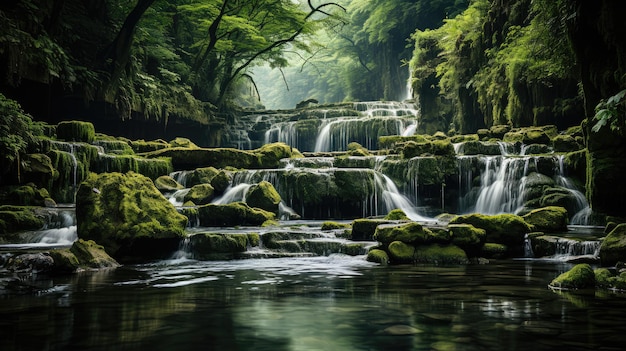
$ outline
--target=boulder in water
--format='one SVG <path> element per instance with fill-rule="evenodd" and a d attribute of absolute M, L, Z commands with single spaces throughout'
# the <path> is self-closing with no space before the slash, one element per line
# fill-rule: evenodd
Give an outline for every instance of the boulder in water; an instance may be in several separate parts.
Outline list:
<path fill-rule="evenodd" d="M 477 256 L 481 247 L 483 246 L 486 236 L 486 232 L 484 229 L 476 228 L 470 224 L 450 224 L 448 228 L 452 243 L 460 247 L 470 256 Z"/>
<path fill-rule="evenodd" d="M 245 197 L 245 201 L 250 207 L 263 209 L 263 210 L 278 214 L 281 197 L 272 184 L 267 181 L 262 181 L 259 183 L 251 186 L 246 193 Z"/>
<path fill-rule="evenodd" d="M 594 271 L 596 282 L 596 287 L 606 289 L 615 289 L 619 290 L 626 291 L 626 272 L 616 272 L 613 270 L 606 268 L 599 268 Z"/>
<path fill-rule="evenodd" d="M 480 250 L 480 256 L 487 258 L 500 259 L 505 257 L 508 250 L 506 246 L 502 244 L 492 243 L 485 243 Z"/>
<path fill-rule="evenodd" d="M 384 219 L 387 220 L 410 220 L 402 209 L 394 209 L 387 214 Z"/>
<path fill-rule="evenodd" d="M 486 232 L 486 242 L 498 243 L 506 245 L 511 249 L 519 249 L 523 248 L 526 233 L 531 231 L 530 225 L 524 221 L 522 217 L 512 214 L 485 215 L 483 214 L 470 214 L 456 217 L 449 224 L 470 224 L 477 228 L 483 228 Z"/>
<path fill-rule="evenodd" d="M 368 252 L 366 260 L 367 259 L 368 262 L 372 262 L 381 264 L 382 265 L 387 265 L 389 262 L 389 257 L 386 251 L 379 249 L 373 249 Z"/>
<path fill-rule="evenodd" d="M 411 263 L 415 262 L 415 253 L 416 249 L 415 246 L 406 243 L 402 241 L 394 241 L 389 244 L 387 249 L 390 260 L 393 263 L 399 264 L 400 263 Z"/>
<path fill-rule="evenodd" d="M 209 184 L 200 184 L 192 186 L 182 200 L 186 203 L 190 201 L 196 205 L 204 205 L 210 203 L 214 196 L 214 188 Z"/>
<path fill-rule="evenodd" d="M 205 226 L 213 226 L 224 227 L 244 225 L 258 226 L 275 219 L 274 213 L 256 208 L 252 208 L 247 204 L 240 202 L 237 202 L 224 205 L 209 204 L 198 207 L 198 214 L 200 225 Z"/>
<path fill-rule="evenodd" d="M 184 186 L 179 183 L 170 176 L 165 175 L 157 178 L 154 182 L 155 185 L 157 189 L 163 192 L 180 190 L 184 188 Z"/>
<path fill-rule="evenodd" d="M 408 222 L 410 223 L 392 224 L 380 225 L 377 228 L 373 238 L 384 245 L 388 245 L 392 242 L 399 241 L 409 244 L 420 245 L 420 244 L 441 243 L 446 243 L 450 241 L 450 237 L 448 232 L 434 232 L 416 222 Z"/>
<path fill-rule="evenodd" d="M 244 233 L 240 234 L 205 233 L 198 233 L 191 236 L 190 239 L 191 250 L 194 258 L 206 260 L 219 259 L 230 259 L 234 258 L 236 254 L 246 251 L 248 244 L 248 235 Z"/>
<path fill-rule="evenodd" d="M 210 182 L 211 186 L 213 186 L 214 189 L 216 194 L 219 195 L 223 194 L 226 190 L 230 184 L 232 180 L 232 176 L 224 170 L 220 170 L 218 174 L 213 177 Z"/>
<path fill-rule="evenodd" d="M 380 219 L 355 219 L 352 223 L 351 239 L 358 241 L 362 240 L 369 241 L 373 241 L 375 232 L 377 227 L 382 224 L 386 224 L 395 223 L 392 221 Z"/>
<path fill-rule="evenodd" d="M 573 268 L 566 272 L 561 274 L 550 283 L 549 286 L 554 289 L 562 289 L 564 290 L 577 289 L 594 288 L 596 283 L 594 271 L 589 264 L 576 264 Z"/>
<path fill-rule="evenodd" d="M 452 244 L 448 245 L 430 244 L 432 245 L 417 246 L 415 252 L 415 262 L 419 263 L 438 264 L 442 265 L 451 264 L 468 264 L 469 262 L 466 252 L 457 246 Z"/>
<path fill-rule="evenodd" d="M 601 245 L 599 255 L 603 266 L 607 266 L 614 265 L 618 262 L 622 262 L 626 261 L 626 222 L 618 225 L 606 236 Z"/>
<path fill-rule="evenodd" d="M 550 232 L 554 232 L 567 231 L 568 213 L 565 208 L 557 206 L 550 206 L 537 209 L 531 211 L 522 217 L 526 223 L 532 225 L 535 231 Z"/>
<path fill-rule="evenodd" d="M 159 192 L 148 177 L 132 172 L 126 174 L 116 173 L 93 174 L 80 186 L 76 196 L 77 233 L 79 238 L 93 240 L 104 247 L 107 253 L 117 259 L 136 261 L 166 257 L 178 248 L 179 241 L 185 235 L 184 231 L 188 218 L 177 212 L 173 205 Z"/>

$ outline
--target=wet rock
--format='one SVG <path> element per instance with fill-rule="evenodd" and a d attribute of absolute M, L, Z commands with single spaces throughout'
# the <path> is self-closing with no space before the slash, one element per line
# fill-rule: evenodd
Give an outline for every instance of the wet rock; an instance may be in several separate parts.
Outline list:
<path fill-rule="evenodd" d="M 566 272 L 561 274 L 549 284 L 550 287 L 556 289 L 575 289 L 594 288 L 596 283 L 594 271 L 589 264 L 578 264 Z"/>
<path fill-rule="evenodd" d="M 378 219 L 357 219 L 352 222 L 352 229 L 351 238 L 352 240 L 361 241 L 363 240 L 368 241 L 373 241 L 376 229 L 379 225 L 384 224 L 394 223 L 393 221 Z"/>
<path fill-rule="evenodd" d="M 15 233 L 20 231 L 31 230 L 37 230 L 43 228 L 45 222 L 41 216 L 37 216 L 31 207 L 21 206 L 14 206 L 4 205 L 0 207 L 0 235 L 3 234 Z"/>
<path fill-rule="evenodd" d="M 236 254 L 246 251 L 248 244 L 248 235 L 244 233 L 242 234 L 205 233 L 198 233 L 191 236 L 190 239 L 191 250 L 194 258 L 199 259 L 221 259 L 234 258 Z"/>
<path fill-rule="evenodd" d="M 438 231 L 434 232 L 418 223 L 414 222 L 408 222 L 410 223 L 390 224 L 386 224 L 378 226 L 373 238 L 385 245 L 387 245 L 394 241 L 399 241 L 410 244 L 446 243 L 450 241 L 449 233 L 445 231 Z"/>
<path fill-rule="evenodd" d="M 423 332 L 422 330 L 412 327 L 408 325 L 393 325 L 382 330 L 382 333 L 388 335 L 398 336 L 409 335 L 413 335 L 418 334 Z"/>
<path fill-rule="evenodd" d="M 179 183 L 171 177 L 166 175 L 165 176 L 161 176 L 157 178 L 154 182 L 156 188 L 162 192 L 174 191 L 179 190 L 184 188 L 184 186 Z"/>
<path fill-rule="evenodd" d="M 252 185 L 248 190 L 245 196 L 246 202 L 250 207 L 263 209 L 263 210 L 278 214 L 281 198 L 280 196 L 272 184 L 266 181 L 261 181 L 260 183 Z"/>
<path fill-rule="evenodd" d="M 599 268 L 594 271 L 596 281 L 596 285 L 598 288 L 607 289 L 626 290 L 626 272 L 621 272 L 613 270 L 606 268 Z"/>
<path fill-rule="evenodd" d="M 51 256 L 46 253 L 29 253 L 27 254 L 21 254 L 13 257 L 9 259 L 6 265 L 6 268 L 14 272 L 25 272 L 44 273 L 48 272 L 52 270 L 54 266 L 54 260 Z"/>
<path fill-rule="evenodd" d="M 476 228 L 470 224 L 450 224 L 448 227 L 452 243 L 463 249 L 469 256 L 477 256 L 485 241 L 486 236 L 486 232 L 484 229 Z"/>
<path fill-rule="evenodd" d="M 232 176 L 224 170 L 220 170 L 218 174 L 216 174 L 210 182 L 211 185 L 215 190 L 216 195 L 220 195 L 224 193 L 230 184 L 232 180 Z"/>
<path fill-rule="evenodd" d="M 416 250 L 415 246 L 406 243 L 401 241 L 394 241 L 389 244 L 387 250 L 391 262 L 396 264 L 405 263 L 411 263 L 415 262 L 415 254 Z"/>
<path fill-rule="evenodd" d="M 79 188 L 76 198 L 77 233 L 79 238 L 93 240 L 104 247 L 107 253 L 116 259 L 133 260 L 141 260 L 166 257 L 177 249 L 179 240 L 183 237 L 188 218 L 177 212 L 173 205 L 159 192 L 149 178 L 133 172 L 125 174 L 117 173 L 92 174 Z"/>
<path fill-rule="evenodd" d="M 498 259 L 506 257 L 506 252 L 507 254 L 508 249 L 505 245 L 494 243 L 485 243 L 480 250 L 480 256 L 487 258 L 491 258 Z"/>
<path fill-rule="evenodd" d="M 511 214 L 488 215 L 478 214 L 471 214 L 459 216 L 452 220 L 449 224 L 470 224 L 477 228 L 485 229 L 487 242 L 499 243 L 507 246 L 511 249 L 517 248 L 521 248 L 525 239 L 525 234 L 531 231 L 530 226 L 519 216 Z"/>
<path fill-rule="evenodd" d="M 387 214 L 384 219 L 387 220 L 410 220 L 406 215 L 404 211 L 400 209 L 394 209 Z"/>
<path fill-rule="evenodd" d="M 88 122 L 78 121 L 63 121 L 58 124 L 56 130 L 57 138 L 61 140 L 69 141 L 74 142 L 79 142 L 92 143 L 95 138 L 95 129 L 92 123 Z"/>
<path fill-rule="evenodd" d="M 241 202 L 231 203 L 232 204 L 222 205 L 209 204 L 198 207 L 198 214 L 200 225 L 205 226 L 216 226 L 220 227 L 231 226 L 248 225 L 257 226 L 261 225 L 267 221 L 276 219 L 274 213 L 256 208 L 252 208 L 246 204 Z"/>
<path fill-rule="evenodd" d="M 602 265 L 607 266 L 614 265 L 618 262 L 622 261 L 626 261 L 626 222 L 618 225 L 606 236 L 601 245 L 599 255 L 601 259 Z"/>
<path fill-rule="evenodd" d="M 209 184 L 197 184 L 199 185 L 194 185 L 184 197 L 183 200 L 186 204 L 189 201 L 196 205 L 204 205 L 210 203 L 214 196 L 214 188 Z"/>
<path fill-rule="evenodd" d="M 545 232 L 558 232 L 567 231 L 568 213 L 565 208 L 556 206 L 547 207 L 536 209 L 531 211 L 522 217 L 527 223 L 533 226 L 533 230 Z"/>
<path fill-rule="evenodd" d="M 464 250 L 455 245 L 447 245 L 431 244 L 433 245 L 420 246 L 416 247 L 415 254 L 415 262 L 420 263 L 424 263 L 444 265 L 449 264 L 468 264 L 469 261 Z"/>

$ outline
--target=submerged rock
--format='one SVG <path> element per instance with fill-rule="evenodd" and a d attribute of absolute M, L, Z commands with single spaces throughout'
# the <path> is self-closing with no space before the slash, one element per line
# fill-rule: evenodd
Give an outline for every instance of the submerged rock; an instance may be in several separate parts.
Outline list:
<path fill-rule="evenodd" d="M 178 242 L 183 237 L 188 218 L 177 212 L 173 205 L 159 192 L 149 178 L 133 172 L 125 174 L 117 173 L 92 174 L 80 187 L 76 196 L 77 233 L 79 238 L 93 240 L 104 247 L 113 258 L 133 261 L 165 257 L 178 248 Z"/>

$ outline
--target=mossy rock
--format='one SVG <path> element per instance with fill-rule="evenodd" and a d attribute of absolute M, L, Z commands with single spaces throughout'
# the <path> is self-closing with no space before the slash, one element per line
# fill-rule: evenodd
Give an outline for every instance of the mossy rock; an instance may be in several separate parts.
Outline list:
<path fill-rule="evenodd" d="M 618 262 L 626 262 L 626 223 L 623 223 L 616 226 L 604 239 L 601 244 L 599 254 L 603 266 L 609 266 L 614 265 Z"/>
<path fill-rule="evenodd" d="M 253 152 L 229 148 L 202 148 L 194 149 L 178 147 L 172 147 L 145 153 L 144 156 L 150 158 L 165 157 L 170 158 L 174 169 L 179 170 L 186 170 L 206 167 L 223 168 L 231 167 L 239 169 L 243 168 L 247 169 L 254 168 L 258 163 L 258 157 Z"/>
<path fill-rule="evenodd" d="M 448 245 L 430 244 L 432 245 L 418 246 L 415 251 L 415 263 L 423 263 L 443 265 L 468 264 L 469 262 L 465 251 L 455 245 Z"/>
<path fill-rule="evenodd" d="M 203 184 L 210 184 L 213 180 L 213 179 L 221 172 L 214 167 L 202 167 L 186 173 L 184 184 L 185 186 L 190 188 L 196 185 Z"/>
<path fill-rule="evenodd" d="M 418 156 L 430 156 L 434 155 L 441 156 L 451 156 L 455 155 L 455 151 L 453 146 L 449 139 L 439 140 L 417 143 L 412 141 L 406 142 L 404 145 L 403 143 L 401 152 L 402 158 L 409 159 Z"/>
<path fill-rule="evenodd" d="M 496 243 L 485 243 L 480 250 L 480 255 L 481 257 L 497 259 L 501 259 L 506 257 L 508 249 L 505 245 Z"/>
<path fill-rule="evenodd" d="M 247 235 L 248 245 L 251 247 L 258 247 L 260 243 L 260 234 L 256 233 L 247 233 Z"/>
<path fill-rule="evenodd" d="M 215 189 L 215 193 L 219 195 L 223 194 L 230 185 L 232 180 L 232 178 L 230 174 L 223 170 L 220 170 L 218 174 L 214 176 L 212 180 L 210 182 L 211 186 Z"/>
<path fill-rule="evenodd" d="M 190 148 L 195 149 L 199 148 L 196 144 L 191 141 L 190 139 L 181 137 L 176 137 L 176 138 L 170 141 L 169 143 L 171 147 L 175 147 Z"/>
<path fill-rule="evenodd" d="M 365 241 L 373 241 L 375 232 L 377 227 L 382 224 L 394 223 L 391 221 L 379 219 L 357 219 L 352 222 L 352 228 L 351 239 L 358 241 L 364 240 Z"/>
<path fill-rule="evenodd" d="M 33 183 L 25 185 L 19 186 L 10 190 L 8 194 L 6 199 L 9 204 L 23 206 L 44 206 L 46 199 L 50 198 L 48 191 L 44 188 L 38 188 Z"/>
<path fill-rule="evenodd" d="M 92 240 L 77 239 L 70 248 L 70 252 L 76 256 L 80 267 L 97 269 L 104 268 L 111 268 L 118 267 L 119 263 L 107 254 L 103 246 L 99 245 Z"/>
<path fill-rule="evenodd" d="M 259 208 L 273 213 L 278 214 L 281 197 L 272 184 L 267 181 L 261 181 L 260 183 L 252 185 L 245 194 L 245 202 L 251 207 Z"/>
<path fill-rule="evenodd" d="M 294 158 L 303 157 L 299 151 L 282 142 L 267 144 L 253 151 L 257 158 L 257 163 L 254 165 L 258 168 L 266 169 L 279 168 L 280 166 L 280 160 L 286 158 Z"/>
<path fill-rule="evenodd" d="M 476 228 L 470 224 L 450 224 L 448 227 L 452 243 L 463 249 L 468 255 L 473 257 L 478 256 L 480 248 L 482 247 L 485 242 L 486 236 L 486 232 L 484 229 Z"/>
<path fill-rule="evenodd" d="M 389 244 L 387 249 L 390 261 L 395 264 L 410 263 L 415 262 L 415 253 L 416 249 L 413 245 L 400 241 L 394 241 Z"/>
<path fill-rule="evenodd" d="M 131 147 L 135 153 L 145 153 L 163 149 L 171 147 L 170 144 L 163 140 L 148 141 L 140 140 L 137 140 L 129 142 Z"/>
<path fill-rule="evenodd" d="M 370 262 L 378 263 L 382 265 L 387 265 L 389 262 L 389 258 L 388 254 L 384 250 L 378 249 L 373 249 L 368 252 L 366 259 L 369 263 Z"/>
<path fill-rule="evenodd" d="M 483 214 L 469 214 L 456 217 L 449 224 L 470 224 L 477 228 L 483 228 L 486 232 L 486 241 L 489 242 L 504 244 L 511 249 L 519 249 L 523 248 L 524 241 L 526 233 L 531 231 L 530 225 L 524 221 L 522 217 L 512 214 L 485 215 Z"/>
<path fill-rule="evenodd" d="M 394 224 L 387 224 L 378 226 L 376 230 L 373 238 L 384 245 L 388 245 L 394 241 L 400 241 L 405 243 L 414 245 L 434 243 L 442 243 L 449 242 L 450 239 L 446 232 L 443 236 L 440 232 L 434 233 L 420 224 L 415 222 L 408 222 L 410 223 Z"/>
<path fill-rule="evenodd" d="M 555 255 L 558 242 L 560 238 L 555 236 L 541 235 L 537 236 L 530 236 L 531 244 L 533 251 L 535 257 L 546 257 Z"/>
<path fill-rule="evenodd" d="M 579 203 L 575 195 L 570 191 L 566 189 L 556 187 L 558 188 L 548 188 L 544 189 L 544 195 L 541 197 L 540 204 L 541 207 L 560 207 L 565 209 L 569 213 L 576 213 L 579 207 Z"/>
<path fill-rule="evenodd" d="M 92 171 L 99 173 L 114 173 L 112 172 L 126 173 L 130 171 L 144 175 L 152 179 L 156 179 L 160 176 L 169 174 L 174 170 L 170 159 L 166 158 L 157 158 L 149 159 L 132 155 L 120 155 L 100 154 L 92 168 Z"/>
<path fill-rule="evenodd" d="M 558 232 L 567 231 L 568 217 L 568 213 L 565 208 L 556 206 L 550 206 L 533 210 L 521 217 L 525 220 L 524 221 L 532 226 L 534 231 L 549 232 Z"/>
<path fill-rule="evenodd" d="M 511 129 L 512 128 L 508 125 L 494 125 L 489 128 L 489 134 L 491 138 L 502 139 L 506 133 L 508 133 Z"/>
<path fill-rule="evenodd" d="M 132 172 L 126 174 L 116 173 L 93 174 L 79 187 L 76 197 L 77 237 L 87 240 L 92 240 L 104 246 L 106 252 L 117 260 L 137 261 L 166 257 L 177 249 L 179 240 L 186 234 L 184 232 L 188 218 L 177 212 L 173 205 L 159 192 L 148 177 Z"/>
<path fill-rule="evenodd" d="M 341 223 L 330 221 L 326 221 L 322 223 L 321 229 L 322 231 L 326 231 L 342 229 L 348 229 L 351 227 L 350 224 L 345 223 Z"/>
<path fill-rule="evenodd" d="M 95 138 L 95 129 L 92 123 L 88 122 L 78 121 L 65 121 L 58 123 L 56 130 L 58 139 L 70 142 L 83 142 L 91 144 Z"/>
<path fill-rule="evenodd" d="M 580 145 L 574 136 L 565 134 L 556 136 L 552 140 L 552 146 L 555 152 L 572 152 L 577 151 L 583 148 L 583 145 Z"/>
<path fill-rule="evenodd" d="M 607 268 L 599 268 L 594 270 L 595 279 L 597 288 L 606 289 L 613 289 L 622 291 L 626 291 L 626 272 L 616 273 L 611 270 Z"/>
<path fill-rule="evenodd" d="M 578 289 L 595 288 L 595 284 L 596 284 L 594 271 L 589 264 L 577 264 L 568 271 L 561 274 L 549 284 L 550 288 L 568 290 Z"/>
<path fill-rule="evenodd" d="M 208 226 L 229 227 L 243 225 L 259 226 L 268 221 L 275 219 L 275 214 L 258 208 L 252 208 L 247 204 L 240 202 L 236 202 L 231 204 L 221 205 L 209 204 L 198 207 L 198 215 L 201 226 Z"/>
<path fill-rule="evenodd" d="M 191 236 L 190 239 L 191 250 L 194 258 L 203 260 L 212 259 L 227 259 L 234 258 L 237 253 L 245 252 L 248 245 L 248 235 L 244 233 L 240 234 L 206 233 L 198 233 Z"/>
<path fill-rule="evenodd" d="M 501 149 L 499 144 L 494 142 L 486 142 L 475 140 L 477 141 L 471 141 L 463 142 L 459 147 L 459 154 L 466 155 L 501 155 Z"/>
<path fill-rule="evenodd" d="M 184 186 L 168 175 L 164 175 L 157 178 L 154 182 L 156 188 L 162 192 L 167 192 L 179 190 L 184 189 Z"/>
<path fill-rule="evenodd" d="M 24 182 L 32 182 L 43 187 L 50 183 L 58 174 L 54 168 L 50 157 L 44 154 L 28 154 L 24 155 L 20 163 L 22 180 Z"/>
<path fill-rule="evenodd" d="M 527 145 L 534 144 L 550 144 L 551 139 L 549 135 L 543 130 L 539 128 L 529 128 L 525 130 L 522 142 Z"/>
<path fill-rule="evenodd" d="M 71 252 L 69 248 L 53 250 L 49 251 L 49 256 L 52 257 L 54 264 L 52 269 L 54 273 L 59 274 L 68 274 L 76 272 L 80 267 L 80 263 L 77 258 L 75 254 Z"/>
<path fill-rule="evenodd" d="M 214 196 L 214 191 L 213 187 L 209 184 L 198 184 L 191 187 L 183 199 L 185 203 L 189 201 L 193 202 L 196 205 L 204 205 L 210 203 Z"/>
<path fill-rule="evenodd" d="M 347 154 L 353 156 L 369 156 L 371 155 L 369 151 L 364 147 L 360 144 L 356 142 L 350 142 L 347 146 Z"/>
<path fill-rule="evenodd" d="M 16 206 L 8 206 L 0 206 L 0 234 L 6 234 L 29 230 L 37 230 L 43 228 L 45 223 L 42 217 L 36 215 L 30 207 Z"/>
<path fill-rule="evenodd" d="M 378 139 L 378 145 L 380 149 L 391 149 L 395 147 L 400 144 L 410 141 L 418 143 L 421 143 L 430 141 L 426 136 L 417 134 L 419 135 L 407 136 L 401 136 L 397 135 L 387 136 L 380 136 Z"/>
<path fill-rule="evenodd" d="M 386 220 L 410 220 L 407 216 L 403 210 L 399 209 L 395 209 L 391 211 L 383 218 Z"/>
<path fill-rule="evenodd" d="M 524 150 L 526 155 L 537 155 L 548 154 L 552 152 L 552 150 L 548 145 L 542 144 L 531 144 L 526 146 Z"/>
<path fill-rule="evenodd" d="M 131 155 L 135 154 L 134 150 L 133 150 L 128 141 L 122 140 L 118 140 L 112 139 L 114 140 L 95 140 L 92 144 L 102 147 L 105 153 Z"/>

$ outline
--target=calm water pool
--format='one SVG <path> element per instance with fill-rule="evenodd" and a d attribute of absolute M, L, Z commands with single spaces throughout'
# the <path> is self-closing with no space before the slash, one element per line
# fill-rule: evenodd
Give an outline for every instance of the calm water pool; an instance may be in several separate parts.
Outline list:
<path fill-rule="evenodd" d="M 35 295 L 5 296 L 0 298 L 0 350 L 358 350 L 621 350 L 626 339 L 626 300 L 624 296 L 605 293 L 575 294 L 557 294 L 546 288 L 549 281 L 571 266 L 563 263 L 527 260 L 496 261 L 489 264 L 448 267 L 412 266 L 382 267 L 366 262 L 363 256 L 332 255 L 325 257 L 258 259 L 211 262 L 176 260 L 145 265 L 127 266 L 106 272 L 87 272 L 73 276 L 37 281 L 48 288 L 46 292 Z"/>

